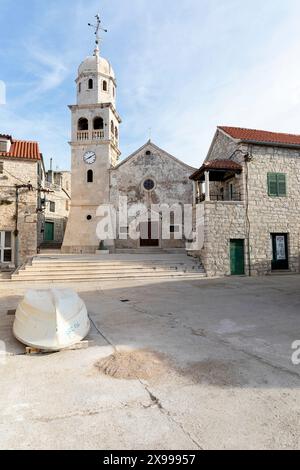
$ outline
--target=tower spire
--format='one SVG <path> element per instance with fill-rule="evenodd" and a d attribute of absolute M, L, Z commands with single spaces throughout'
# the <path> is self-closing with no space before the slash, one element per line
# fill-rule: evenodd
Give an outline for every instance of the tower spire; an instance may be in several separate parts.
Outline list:
<path fill-rule="evenodd" d="M 102 28 L 101 26 L 101 22 L 100 15 L 98 14 L 95 16 L 96 20 L 96 25 L 94 25 L 90 23 L 88 23 L 88 26 L 92 27 L 95 31 L 96 40 L 95 41 L 95 47 L 94 54 L 95 56 L 99 56 L 100 51 L 99 47 L 100 41 L 101 43 L 100 31 L 107 32 L 108 32 L 107 29 Z"/>

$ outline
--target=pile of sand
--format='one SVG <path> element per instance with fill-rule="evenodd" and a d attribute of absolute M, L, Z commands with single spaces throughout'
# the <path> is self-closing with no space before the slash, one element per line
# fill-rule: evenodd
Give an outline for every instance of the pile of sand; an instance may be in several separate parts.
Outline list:
<path fill-rule="evenodd" d="M 133 351 L 124 351 L 114 353 L 114 354 L 99 361 L 94 365 L 103 373 L 108 376 L 118 379 L 134 380 L 139 379 L 149 381 L 157 378 L 168 372 L 169 363 L 166 357 L 162 354 L 148 350 L 137 350 Z"/>

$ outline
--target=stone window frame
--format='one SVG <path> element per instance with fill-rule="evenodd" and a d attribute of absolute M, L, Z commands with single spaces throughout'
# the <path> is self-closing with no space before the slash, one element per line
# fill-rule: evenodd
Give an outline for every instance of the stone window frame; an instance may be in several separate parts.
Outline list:
<path fill-rule="evenodd" d="M 0 174 L 4 174 L 4 162 L 2 161 L 0 161 Z"/>
<path fill-rule="evenodd" d="M 55 213 L 56 211 L 56 206 L 55 201 L 49 201 L 49 210 L 51 213 Z"/>
<path fill-rule="evenodd" d="M 156 189 L 157 185 L 156 181 L 155 180 L 152 176 L 148 176 L 144 178 L 142 182 L 142 187 L 143 191 L 148 192 L 146 193 L 150 193 Z M 151 181 L 155 184 L 154 185 L 152 189 L 147 189 L 145 186 L 145 185 L 147 181 Z"/>
<path fill-rule="evenodd" d="M 106 93 L 110 92 L 109 91 L 108 81 L 106 80 L 102 80 L 102 91 Z"/>
<path fill-rule="evenodd" d="M 0 231 L 0 263 L 7 264 L 11 263 L 13 259 L 13 236 L 12 231 L 7 230 L 5 231 Z M 5 252 L 9 252 L 10 254 L 10 260 L 5 261 L 4 256 L 5 258 Z M 6 243 L 6 235 L 10 233 L 10 242 L 8 246 Z"/>
<path fill-rule="evenodd" d="M 268 194 L 269 197 L 287 197 L 287 177 L 286 173 L 274 172 L 268 172 L 267 176 Z M 274 190 L 274 187 L 272 188 L 271 184 L 276 185 L 276 190 Z M 279 186 L 283 184 L 284 181 L 284 190 Z"/>

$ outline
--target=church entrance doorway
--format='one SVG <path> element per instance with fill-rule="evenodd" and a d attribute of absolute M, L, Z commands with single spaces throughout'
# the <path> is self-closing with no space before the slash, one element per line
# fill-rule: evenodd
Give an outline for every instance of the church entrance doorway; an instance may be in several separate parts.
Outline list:
<path fill-rule="evenodd" d="M 159 247 L 160 245 L 159 234 L 159 222 L 151 222 L 151 219 L 147 222 L 141 223 L 140 226 L 141 239 L 140 240 L 140 247 Z"/>

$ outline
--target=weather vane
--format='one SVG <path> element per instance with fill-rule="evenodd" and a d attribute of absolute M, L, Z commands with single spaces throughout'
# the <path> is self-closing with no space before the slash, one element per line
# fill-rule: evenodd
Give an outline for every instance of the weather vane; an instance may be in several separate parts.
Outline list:
<path fill-rule="evenodd" d="M 108 30 L 101 27 L 101 22 L 99 14 L 98 13 L 95 17 L 97 21 L 97 24 L 95 25 L 88 23 L 88 27 L 89 26 L 95 29 L 96 41 L 95 40 L 97 48 L 100 42 L 100 37 L 99 32 L 102 31 L 107 33 L 108 31 Z"/>

